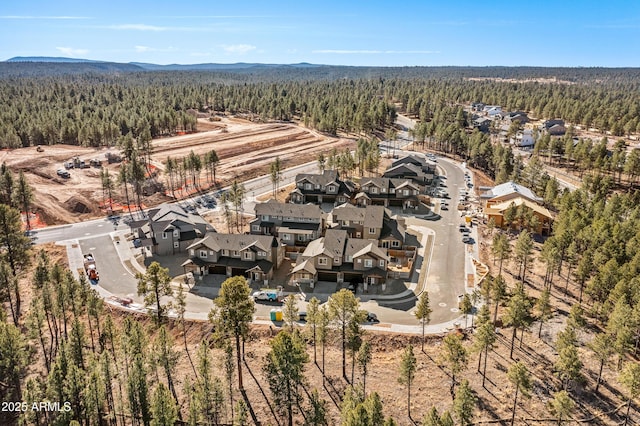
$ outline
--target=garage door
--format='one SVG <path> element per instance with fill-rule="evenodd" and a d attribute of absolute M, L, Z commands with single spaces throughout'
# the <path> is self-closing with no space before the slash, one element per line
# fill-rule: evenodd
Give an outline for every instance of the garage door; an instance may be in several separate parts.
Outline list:
<path fill-rule="evenodd" d="M 363 277 L 361 274 L 349 273 L 345 272 L 344 275 L 344 280 L 345 282 L 354 283 L 359 283 L 363 282 Z"/>
<path fill-rule="evenodd" d="M 325 281 L 336 282 L 337 280 L 337 275 L 336 273 L 328 272 L 320 272 L 319 270 L 318 275 L 318 280 L 321 281 Z"/>
<path fill-rule="evenodd" d="M 208 271 L 209 274 L 219 274 L 226 275 L 226 267 L 224 266 L 209 266 Z"/>

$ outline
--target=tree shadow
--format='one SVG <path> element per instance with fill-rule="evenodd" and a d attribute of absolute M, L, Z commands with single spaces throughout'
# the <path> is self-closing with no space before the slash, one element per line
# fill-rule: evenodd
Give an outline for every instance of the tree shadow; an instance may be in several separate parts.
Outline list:
<path fill-rule="evenodd" d="M 263 389 L 261 385 L 254 374 L 246 360 L 243 360 L 244 364 L 246 368 L 246 371 L 250 374 L 257 386 L 261 393 L 275 420 L 275 424 L 280 425 L 279 418 L 275 412 L 275 411 Z M 254 415 L 250 404 L 247 399 L 246 402 L 249 407 L 252 414 L 252 419 Z M 245 394 L 243 389 L 243 395 Z M 253 421 L 256 421 L 255 417 Z"/>
<path fill-rule="evenodd" d="M 246 390 L 242 389 L 240 392 L 247 407 L 254 423 L 256 425 L 261 425 L 260 421 L 259 421 L 248 397 L 246 393 Z"/>

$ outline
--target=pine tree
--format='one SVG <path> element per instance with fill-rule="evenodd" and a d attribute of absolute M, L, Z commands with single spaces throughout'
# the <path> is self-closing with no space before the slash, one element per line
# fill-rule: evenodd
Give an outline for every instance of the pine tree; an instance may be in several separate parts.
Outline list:
<path fill-rule="evenodd" d="M 407 413 L 410 420 L 411 418 L 411 385 L 415 377 L 415 373 L 417 369 L 417 361 L 414 354 L 412 344 L 406 347 L 401 359 L 400 370 L 400 374 L 398 380 L 400 384 L 407 384 Z"/>
<path fill-rule="evenodd" d="M 305 420 L 303 424 L 305 426 L 325 426 L 328 424 L 327 415 L 327 402 L 319 396 L 317 389 L 314 389 L 311 393 L 309 397 L 309 406 L 305 413 Z"/>
<path fill-rule="evenodd" d="M 609 361 L 614 352 L 613 344 L 613 339 L 611 335 L 607 333 L 598 333 L 589 344 L 589 346 L 594 353 L 596 358 L 600 363 L 597 381 L 596 382 L 595 393 L 597 393 L 601 382 L 604 365 Z"/>
<path fill-rule="evenodd" d="M 254 302 L 250 296 L 250 289 L 244 277 L 237 276 L 229 278 L 223 282 L 218 296 L 214 301 L 215 308 L 209 313 L 209 318 L 221 333 L 234 337 L 238 376 L 238 386 L 241 391 L 244 389 L 242 377 L 242 357 L 240 341 L 246 337 L 248 333 L 248 327 L 253 318 L 253 314 L 255 309 Z"/>
<path fill-rule="evenodd" d="M 272 394 L 272 401 L 279 413 L 285 417 L 289 426 L 293 426 L 293 406 L 301 400 L 302 396 L 299 392 L 299 387 L 305 383 L 304 371 L 308 358 L 303 342 L 297 333 L 290 333 L 282 330 L 270 343 L 271 349 L 267 357 L 264 369 Z"/>
<path fill-rule="evenodd" d="M 30 212 L 34 197 L 33 190 L 27 181 L 22 169 L 19 173 L 18 179 L 14 188 L 13 191 L 12 197 L 14 205 L 19 207 L 24 212 L 26 219 L 26 231 L 30 233 L 31 227 Z"/>
<path fill-rule="evenodd" d="M 171 279 L 168 268 L 163 268 L 156 260 L 149 265 L 145 274 L 137 273 L 136 278 L 138 281 L 138 296 L 144 296 L 145 306 L 154 308 L 155 312 L 154 316 L 157 326 L 162 323 L 165 312 L 165 307 L 161 302 L 162 296 L 173 296 L 173 291 L 171 285 Z"/>
<path fill-rule="evenodd" d="M 456 392 L 456 393 L 453 405 L 453 411 L 462 426 L 466 426 L 472 424 L 473 414 L 477 401 L 477 399 L 470 388 L 468 380 L 463 380 Z"/>
<path fill-rule="evenodd" d="M 152 415 L 151 426 L 171 426 L 175 425 L 178 419 L 178 409 L 175 402 L 170 393 L 163 383 L 160 383 L 157 387 L 153 395 L 152 407 L 151 409 Z"/>
<path fill-rule="evenodd" d="M 625 418 L 624 426 L 628 425 L 629 419 L 629 415 L 632 401 L 640 395 L 640 364 L 634 361 L 629 361 L 624 366 L 619 376 L 619 381 L 624 387 L 627 393 L 627 408 Z"/>
<path fill-rule="evenodd" d="M 497 338 L 494 326 L 490 320 L 490 314 L 487 305 L 483 305 L 480 312 L 477 331 L 475 335 L 475 340 L 474 344 L 475 348 L 479 352 L 478 367 L 478 371 L 480 371 L 480 365 L 482 352 L 484 352 L 483 384 L 482 382 L 483 388 L 485 387 L 486 377 L 486 369 L 489 350 L 493 349 L 495 342 Z"/>
<path fill-rule="evenodd" d="M 360 347 L 358 351 L 357 358 L 357 362 L 361 370 L 362 378 L 362 382 L 363 392 L 366 396 L 366 380 L 368 369 L 368 367 L 372 357 L 371 349 L 371 345 L 368 341 L 364 341 Z"/>
<path fill-rule="evenodd" d="M 513 352 L 517 330 L 520 328 L 524 329 L 529 325 L 531 317 L 531 303 L 524 289 L 522 282 L 519 282 L 509 301 L 507 312 L 505 316 L 505 324 L 513 327 L 513 332 L 511 342 L 510 358 L 513 359 Z"/>
<path fill-rule="evenodd" d="M 465 369 L 466 369 L 468 360 L 468 354 L 466 349 L 463 345 L 461 336 L 457 334 L 449 334 L 443 339 L 440 357 L 443 364 L 444 364 L 448 367 L 451 379 L 450 393 L 453 400 L 455 394 L 456 376 Z"/>
<path fill-rule="evenodd" d="M 316 351 L 317 328 L 319 320 L 320 310 L 319 311 L 320 302 L 316 297 L 312 297 L 308 304 L 307 309 L 307 319 L 306 317 L 307 327 L 304 327 L 310 335 L 314 349 L 313 354 L 313 361 L 317 366 L 317 349 Z"/>
<path fill-rule="evenodd" d="M 283 311 L 283 320 L 285 324 L 289 329 L 290 332 L 293 332 L 296 323 L 299 319 L 298 309 L 297 302 L 297 295 L 291 294 L 284 299 L 282 313 Z"/>
<path fill-rule="evenodd" d="M 514 399 L 512 413 L 511 425 L 513 425 L 515 421 L 516 405 L 519 394 L 526 398 L 530 398 L 530 392 L 532 388 L 530 373 L 524 364 L 520 362 L 517 362 L 509 367 L 507 374 L 507 376 L 514 388 Z"/>
<path fill-rule="evenodd" d="M 348 380 L 346 369 L 347 330 L 350 322 L 358 313 L 359 299 L 356 299 L 352 292 L 347 289 L 342 289 L 330 297 L 328 304 L 328 310 L 330 319 L 336 326 L 339 331 L 342 351 L 342 372 L 344 380 Z"/>
<path fill-rule="evenodd" d="M 540 323 L 539 328 L 538 338 L 541 338 L 542 329 L 544 322 L 548 321 L 552 316 L 553 308 L 550 302 L 550 293 L 549 289 L 544 289 L 536 303 L 535 307 L 538 313 L 538 319 Z"/>
<path fill-rule="evenodd" d="M 425 329 L 426 325 L 430 323 L 430 319 L 432 311 L 430 307 L 429 295 L 427 291 L 423 291 L 418 300 L 418 302 L 416 305 L 415 313 L 416 318 L 420 321 L 422 330 L 422 337 L 421 350 L 424 354 L 425 333 Z"/>
<path fill-rule="evenodd" d="M 571 415 L 575 407 L 575 403 L 574 402 L 566 391 L 563 390 L 554 394 L 554 398 L 549 402 L 549 407 L 552 414 L 556 417 L 558 421 L 558 425 L 562 424 L 563 420 Z"/>

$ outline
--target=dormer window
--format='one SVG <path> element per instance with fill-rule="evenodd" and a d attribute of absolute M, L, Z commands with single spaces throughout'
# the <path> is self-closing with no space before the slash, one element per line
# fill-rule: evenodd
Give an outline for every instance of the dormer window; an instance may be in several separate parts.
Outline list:
<path fill-rule="evenodd" d="M 379 193 L 378 192 L 378 188 L 376 187 L 371 187 L 370 189 L 370 193 L 375 194 Z"/>

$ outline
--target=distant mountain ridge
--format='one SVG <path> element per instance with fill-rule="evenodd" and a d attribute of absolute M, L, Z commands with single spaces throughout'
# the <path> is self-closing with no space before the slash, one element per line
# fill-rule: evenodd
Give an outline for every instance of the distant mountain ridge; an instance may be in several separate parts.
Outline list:
<path fill-rule="evenodd" d="M 312 68 L 326 66 L 308 63 L 286 64 L 243 63 L 231 63 L 227 64 L 221 63 L 178 64 L 161 65 L 150 63 L 136 62 L 122 63 L 106 61 L 89 60 L 80 58 L 52 57 L 41 56 L 25 57 L 17 56 L 4 61 L 11 63 L 77 63 L 99 64 L 128 65 L 138 67 L 143 70 L 158 71 L 183 71 L 194 70 L 198 71 L 215 70 L 232 70 L 266 68 L 278 68 L 282 67 L 299 68 Z"/>

